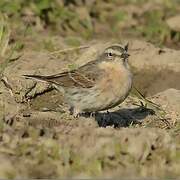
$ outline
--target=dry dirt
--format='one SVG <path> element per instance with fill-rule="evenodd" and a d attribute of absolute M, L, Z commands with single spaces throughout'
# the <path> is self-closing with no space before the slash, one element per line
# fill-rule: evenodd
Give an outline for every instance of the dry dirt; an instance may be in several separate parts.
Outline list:
<path fill-rule="evenodd" d="M 0 126 L 0 158 L 1 162 L 0 169 L 0 177 L 9 178 L 19 177 L 40 178 L 77 177 L 155 177 L 180 177 L 180 95 L 180 51 L 166 48 L 158 48 L 151 44 L 146 42 L 133 39 L 130 39 L 130 57 L 129 61 L 134 77 L 134 84 L 141 92 L 147 96 L 148 101 L 136 94 L 134 89 L 129 97 L 119 106 L 110 110 L 110 113 L 102 112 L 92 117 L 87 116 L 76 119 L 70 115 L 61 95 L 48 84 L 27 79 L 21 76 L 24 74 L 45 74 L 43 75 L 58 73 L 72 67 L 81 65 L 94 59 L 101 52 L 102 48 L 112 42 L 96 41 L 85 43 L 90 48 L 64 52 L 57 55 L 44 51 L 40 52 L 29 50 L 24 50 L 19 59 L 10 63 L 6 68 L 3 74 L 3 80 L 0 84 L 0 117 L 2 120 Z M 69 47 L 58 45 L 63 49 Z M 160 105 L 158 107 L 148 100 Z"/>

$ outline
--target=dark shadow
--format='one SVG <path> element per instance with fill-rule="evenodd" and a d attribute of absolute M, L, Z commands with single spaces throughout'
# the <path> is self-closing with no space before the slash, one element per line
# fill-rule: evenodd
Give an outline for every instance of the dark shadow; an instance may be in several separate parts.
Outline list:
<path fill-rule="evenodd" d="M 129 109 L 121 109 L 117 111 L 113 112 L 101 113 L 97 113 L 93 116 L 95 116 L 95 119 L 100 127 L 113 126 L 114 128 L 127 127 L 132 124 L 141 124 L 143 120 L 146 116 L 155 114 L 155 112 L 151 109 L 150 109 L 143 107 L 137 107 L 139 108 Z"/>

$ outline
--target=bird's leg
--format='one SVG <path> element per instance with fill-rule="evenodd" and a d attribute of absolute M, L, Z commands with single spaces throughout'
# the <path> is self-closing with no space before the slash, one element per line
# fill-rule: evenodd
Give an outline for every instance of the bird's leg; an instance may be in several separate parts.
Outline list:
<path fill-rule="evenodd" d="M 96 112 L 91 112 L 90 114 L 90 118 L 93 118 L 95 116 Z"/>
<path fill-rule="evenodd" d="M 80 110 L 76 108 L 73 108 L 73 114 L 74 118 L 79 118 L 80 114 Z"/>

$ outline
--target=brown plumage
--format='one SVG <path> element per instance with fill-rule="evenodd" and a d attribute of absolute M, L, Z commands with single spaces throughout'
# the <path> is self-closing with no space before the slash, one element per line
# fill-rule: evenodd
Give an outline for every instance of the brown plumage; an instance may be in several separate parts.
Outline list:
<path fill-rule="evenodd" d="M 37 79 L 48 82 L 65 87 L 77 87 L 90 88 L 94 86 L 95 82 L 97 79 L 97 74 L 98 76 L 100 72 L 101 75 L 103 75 L 103 71 L 97 66 L 97 62 L 95 61 L 91 62 L 90 62 L 83 66 L 75 70 L 64 72 L 53 75 L 46 76 L 36 75 L 22 75 L 28 78 L 32 78 Z"/>
<path fill-rule="evenodd" d="M 91 112 L 105 110 L 113 107 L 121 103 L 127 96 L 131 88 L 132 80 L 132 76 L 128 64 L 127 60 L 129 56 L 127 52 L 128 50 L 127 46 L 123 48 L 122 46 L 117 44 L 106 48 L 102 54 L 97 59 L 86 64 L 74 70 L 69 71 L 53 75 L 48 76 L 36 75 L 24 75 L 25 77 L 48 82 L 54 84 L 57 89 L 61 89 L 64 94 L 66 100 L 70 106 L 74 111 L 75 116 L 82 112 Z"/>

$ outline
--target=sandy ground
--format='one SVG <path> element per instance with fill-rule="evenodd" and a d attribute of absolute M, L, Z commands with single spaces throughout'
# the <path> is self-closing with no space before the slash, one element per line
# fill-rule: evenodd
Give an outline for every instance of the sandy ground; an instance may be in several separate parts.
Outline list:
<path fill-rule="evenodd" d="M 69 67 L 69 64 L 81 65 L 95 58 L 106 44 L 100 41 L 94 41 L 88 43 L 89 48 L 61 54 L 58 57 L 47 52 L 25 51 L 19 59 L 9 64 L 6 68 L 3 74 L 3 81 L 0 85 L 0 114 L 3 121 L 1 124 L 1 145 L 0 152 L 1 166 L 0 177 L 29 177 L 33 178 L 54 177 L 124 177 L 175 177 L 179 176 L 180 161 L 179 157 L 180 149 L 179 133 L 180 121 L 180 86 L 179 82 L 180 68 L 180 51 L 166 48 L 162 49 L 156 47 L 149 43 L 133 39 L 130 42 L 130 57 L 129 61 L 134 77 L 134 83 L 143 93 L 147 95 L 147 99 L 159 105 L 160 109 L 154 105 L 136 95 L 133 90 L 130 96 L 119 106 L 110 110 L 110 113 L 102 112 L 92 117 L 81 117 L 76 119 L 69 115 L 67 106 L 63 100 L 63 96 L 46 83 L 25 79 L 21 74 L 51 74 L 63 71 Z"/>
<path fill-rule="evenodd" d="M 0 3 L 0 10 L 7 15 L 0 17 L 0 64 L 0 73 L 1 77 L 0 88 L 0 178 L 8 179 L 19 178 L 103 178 L 112 177 L 133 178 L 180 178 L 180 34 L 179 17 L 180 5 L 178 1 L 170 0 L 133 1 L 129 0 L 97 1 L 93 0 L 89 1 L 82 0 L 64 1 L 32 1 L 30 6 L 28 1 L 19 1 L 13 0 L 14 6 L 8 0 L 6 8 Z M 48 75 L 62 72 L 68 69 L 80 66 L 95 59 L 104 47 L 112 43 L 125 44 L 129 41 L 129 62 L 133 76 L 133 84 L 141 93 L 134 88 L 128 97 L 123 103 L 107 112 L 100 112 L 93 116 L 86 115 L 75 118 L 69 113 L 67 105 L 64 101 L 63 96 L 47 83 L 39 82 L 22 77 L 23 74 L 35 74 Z"/>

